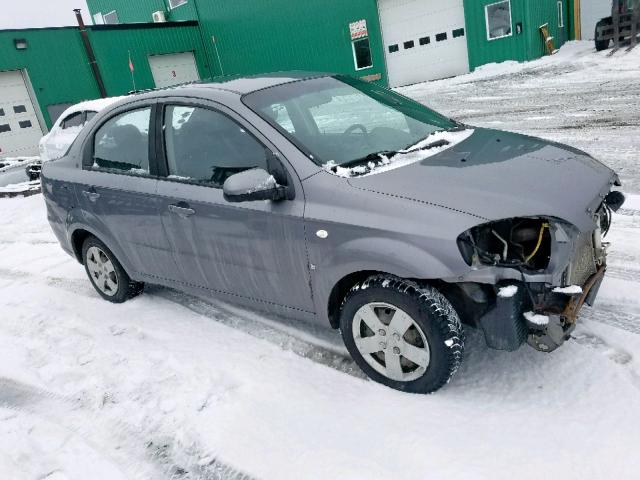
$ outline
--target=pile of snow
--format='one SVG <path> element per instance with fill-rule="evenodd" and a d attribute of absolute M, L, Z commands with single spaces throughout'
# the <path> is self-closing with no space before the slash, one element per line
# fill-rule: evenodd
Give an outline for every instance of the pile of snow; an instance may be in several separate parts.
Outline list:
<path fill-rule="evenodd" d="M 514 285 L 508 285 L 510 286 L 502 287 L 500 288 L 497 295 L 502 298 L 510 298 L 516 295 L 516 294 L 518 290 L 518 286 Z"/>
<path fill-rule="evenodd" d="M 569 295 L 575 295 L 580 294 L 583 292 L 582 287 L 581 287 L 577 285 L 569 285 L 571 286 L 561 287 L 557 287 L 553 289 L 553 292 L 558 293 Z"/>
<path fill-rule="evenodd" d="M 23 182 L 15 184 L 11 184 L 6 186 L 0 187 L 0 194 L 5 193 L 19 193 L 39 191 L 40 189 L 40 180 L 35 180 L 33 181 Z"/>
<path fill-rule="evenodd" d="M 348 168 L 342 167 L 338 165 L 332 160 L 324 164 L 323 168 L 327 171 L 335 175 L 347 178 L 355 176 L 364 176 L 382 173 L 427 159 L 448 149 L 462 142 L 472 136 L 475 130 L 473 129 L 466 129 L 461 131 L 436 131 L 418 143 L 406 149 L 401 150 L 390 158 L 384 155 L 379 155 L 379 160 L 370 162 L 366 165 L 360 165 Z M 443 145 L 430 148 L 424 148 L 436 142 L 446 142 Z"/>
<path fill-rule="evenodd" d="M 541 326 L 548 325 L 549 321 L 549 317 L 544 315 L 537 314 L 531 311 L 527 312 L 526 312 L 522 315 L 524 315 L 525 319 L 534 324 L 537 325 Z"/>

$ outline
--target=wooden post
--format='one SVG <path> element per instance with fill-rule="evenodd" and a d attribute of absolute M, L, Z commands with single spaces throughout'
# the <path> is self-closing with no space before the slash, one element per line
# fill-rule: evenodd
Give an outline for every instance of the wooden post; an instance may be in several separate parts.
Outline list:
<path fill-rule="evenodd" d="M 574 13 L 573 11 L 574 19 L 574 34 L 576 40 L 582 40 L 581 27 L 581 0 L 574 0 Z"/>

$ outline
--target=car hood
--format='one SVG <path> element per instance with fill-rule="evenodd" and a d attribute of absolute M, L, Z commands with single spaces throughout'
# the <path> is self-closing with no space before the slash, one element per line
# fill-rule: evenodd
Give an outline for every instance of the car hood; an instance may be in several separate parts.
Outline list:
<path fill-rule="evenodd" d="M 468 139 L 441 153 L 399 168 L 349 179 L 349 183 L 354 187 L 386 195 L 390 195 L 441 207 L 475 216 L 486 221 L 523 216 L 542 216 L 559 218 L 571 223 L 583 231 L 593 230 L 595 224 L 589 211 L 597 208 L 617 177 L 613 171 L 587 154 L 574 148 L 522 135 L 486 129 L 477 129 Z"/>

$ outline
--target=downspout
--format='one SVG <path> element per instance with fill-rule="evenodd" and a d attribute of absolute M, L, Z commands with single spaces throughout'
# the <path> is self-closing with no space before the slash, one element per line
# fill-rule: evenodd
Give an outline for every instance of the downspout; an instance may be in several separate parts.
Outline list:
<path fill-rule="evenodd" d="M 81 13 L 81 9 L 74 9 L 74 10 L 82 39 L 93 75 L 96 81 L 102 98 L 108 97 L 105 87 L 97 62 Z"/>

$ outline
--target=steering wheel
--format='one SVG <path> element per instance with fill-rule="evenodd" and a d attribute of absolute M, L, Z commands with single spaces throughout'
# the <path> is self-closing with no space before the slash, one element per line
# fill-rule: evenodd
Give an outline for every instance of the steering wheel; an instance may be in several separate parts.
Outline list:
<path fill-rule="evenodd" d="M 350 134 L 357 130 L 361 130 L 364 135 L 368 134 L 368 130 L 367 129 L 364 125 L 358 123 L 350 126 L 342 133 L 345 135 Z"/>

